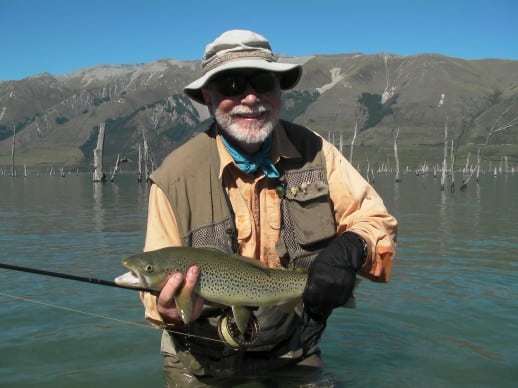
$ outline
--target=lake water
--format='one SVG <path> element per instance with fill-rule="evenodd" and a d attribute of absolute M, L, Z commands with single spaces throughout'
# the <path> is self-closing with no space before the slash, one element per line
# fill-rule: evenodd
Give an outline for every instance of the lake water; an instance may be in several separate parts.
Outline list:
<path fill-rule="evenodd" d="M 357 309 L 337 309 L 330 319 L 321 344 L 325 367 L 314 386 L 387 387 L 512 387 L 518 380 L 518 279 L 517 264 L 518 240 L 518 176 L 482 176 L 479 184 L 472 182 L 464 192 L 440 192 L 438 180 L 430 176 L 405 175 L 397 185 L 390 176 L 377 177 L 374 185 L 400 223 L 397 259 L 390 284 L 377 284 L 364 280 L 356 291 Z M 15 271 L 0 269 L 0 387 L 163 387 L 161 356 L 159 352 L 160 332 L 145 323 L 141 305 L 136 292 Z M 119 175 L 115 183 L 93 184 L 88 174 L 63 178 L 46 176 L 11 179 L 0 175 L 0 262 L 110 280 L 125 271 L 119 262 L 122 257 L 141 251 L 144 239 L 147 204 L 147 185 L 137 183 L 133 175 Z M 262 386 L 259 381 L 250 381 L 239 386 Z M 274 386 L 273 379 L 263 386 Z M 289 387 L 289 380 L 278 384 Z"/>

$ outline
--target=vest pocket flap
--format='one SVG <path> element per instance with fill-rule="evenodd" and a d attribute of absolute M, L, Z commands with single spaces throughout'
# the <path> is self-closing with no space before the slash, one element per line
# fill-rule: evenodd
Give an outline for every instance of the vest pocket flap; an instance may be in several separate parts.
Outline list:
<path fill-rule="evenodd" d="M 313 201 L 321 197 L 327 200 L 329 189 L 328 185 L 323 182 L 314 182 L 310 183 L 304 183 L 298 186 L 289 187 L 286 191 L 286 198 L 291 201 L 292 200 L 299 202 L 306 202 Z"/>

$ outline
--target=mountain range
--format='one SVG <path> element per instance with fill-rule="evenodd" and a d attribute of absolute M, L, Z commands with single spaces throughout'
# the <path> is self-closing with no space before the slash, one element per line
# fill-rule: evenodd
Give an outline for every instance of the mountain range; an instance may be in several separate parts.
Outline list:
<path fill-rule="evenodd" d="M 356 54 L 316 55 L 301 57 L 280 57 L 284 61 L 303 64 L 303 77 L 296 88 L 283 93 L 283 118 L 309 127 L 335 143 L 355 163 L 394 165 L 394 144 L 396 140 L 400 165 L 415 168 L 422 163 L 437 164 L 443 159 L 445 137 L 459 164 L 480 152 L 485 162 L 505 160 L 516 164 L 518 157 L 518 61 L 497 59 L 467 60 L 435 54 L 401 56 L 383 53 L 372 55 Z M 157 166 L 166 154 L 206 127 L 210 117 L 205 107 L 192 101 L 182 94 L 182 88 L 200 73 L 200 62 L 165 59 L 144 64 L 96 66 L 57 76 L 46 73 L 15 81 L 0 82 L 0 166 L 11 165 L 14 142 L 15 165 L 37 167 L 68 167 L 87 168 L 91 165 L 100 125 L 105 124 L 104 160 L 106 165 L 114 163 L 118 154 L 135 165 L 145 137 L 152 165 Z"/>

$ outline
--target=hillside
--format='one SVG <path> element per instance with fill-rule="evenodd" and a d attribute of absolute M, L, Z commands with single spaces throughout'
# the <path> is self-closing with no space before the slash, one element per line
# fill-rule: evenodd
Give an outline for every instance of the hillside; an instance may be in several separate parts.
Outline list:
<path fill-rule="evenodd" d="M 459 163 L 463 163 L 468 152 L 474 154 L 485 142 L 490 129 L 496 123 L 499 127 L 518 118 L 518 61 L 498 60 L 465 60 L 433 54 L 412 56 L 344 54 L 329 56 L 319 55 L 284 59 L 303 64 L 304 74 L 297 88 L 284 94 L 284 117 L 311 128 L 344 147 L 343 152 L 348 155 L 356 124 L 359 131 L 355 141 L 353 162 L 393 163 L 393 140 L 398 127 L 398 142 L 401 164 L 413 168 L 423 162 L 436 163 L 442 158 L 445 123 L 457 150 Z M 182 87 L 195 77 L 199 70 L 199 62 L 162 60 L 146 64 L 98 66 L 59 76 L 43 74 L 17 81 L 0 82 L 0 166 L 10 165 L 14 125 L 16 129 L 16 165 L 89 168 L 100 122 L 106 122 L 105 159 L 107 164 L 114 162 L 118 153 L 136 162 L 139 144 L 146 135 L 154 165 L 158 164 L 169 151 L 202 129 L 209 115 L 204 107 L 193 103 L 181 93 Z M 492 134 L 484 153 L 485 159 L 499 160 L 505 155 L 512 164 L 518 162 L 518 125 Z"/>

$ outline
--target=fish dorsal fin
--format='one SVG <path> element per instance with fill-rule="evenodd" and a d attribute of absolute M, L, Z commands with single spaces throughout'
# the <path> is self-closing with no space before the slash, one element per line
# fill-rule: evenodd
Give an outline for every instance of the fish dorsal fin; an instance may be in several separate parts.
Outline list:
<path fill-rule="evenodd" d="M 259 260 L 236 254 L 229 254 L 217 248 L 213 247 L 205 247 L 201 248 L 196 248 L 198 249 L 202 249 L 219 254 L 223 255 L 228 256 L 234 259 L 243 261 L 249 264 L 258 268 L 264 269 L 268 269 L 265 265 L 260 262 Z"/>
<path fill-rule="evenodd" d="M 259 260 L 236 254 L 229 254 L 219 249 L 214 247 L 208 246 L 209 247 L 197 248 L 198 249 L 202 249 L 219 254 L 232 257 L 234 259 L 240 260 L 245 262 L 258 268 L 265 269 L 267 269 L 267 267 L 259 261 Z"/>

